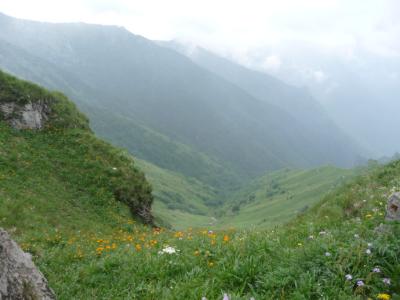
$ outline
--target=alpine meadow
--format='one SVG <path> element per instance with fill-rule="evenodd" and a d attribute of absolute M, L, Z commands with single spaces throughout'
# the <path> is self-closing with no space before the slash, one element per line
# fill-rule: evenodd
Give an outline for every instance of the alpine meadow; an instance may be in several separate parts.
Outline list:
<path fill-rule="evenodd" d="M 60 299 L 220 300 L 315 299 L 400 299 L 400 154 L 398 111 L 400 88 L 400 46 L 398 42 L 400 5 L 395 0 L 371 1 L 260 1 L 182 2 L 85 0 L 81 1 L 5 0 L 0 5 L 0 299 L 45 300 Z"/>

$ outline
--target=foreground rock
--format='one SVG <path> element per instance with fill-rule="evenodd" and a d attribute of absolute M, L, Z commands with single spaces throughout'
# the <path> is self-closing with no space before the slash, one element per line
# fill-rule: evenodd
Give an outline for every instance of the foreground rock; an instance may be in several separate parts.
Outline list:
<path fill-rule="evenodd" d="M 7 232 L 0 228 L 0 300 L 13 299 L 22 300 L 56 299 L 54 293 L 50 288 L 42 273 L 37 269 L 31 259 L 30 255 L 22 251 L 20 247 L 11 239 Z"/>

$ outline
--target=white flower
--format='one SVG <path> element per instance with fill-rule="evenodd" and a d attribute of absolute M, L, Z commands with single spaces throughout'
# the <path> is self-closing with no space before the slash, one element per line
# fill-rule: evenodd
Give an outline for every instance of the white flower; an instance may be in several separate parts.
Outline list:
<path fill-rule="evenodd" d="M 346 280 L 348 280 L 349 281 L 353 279 L 353 276 L 350 274 L 346 274 L 348 275 L 345 275 Z"/>
<path fill-rule="evenodd" d="M 159 254 L 165 254 L 163 253 L 170 254 L 175 254 L 180 251 L 175 249 L 175 248 L 168 246 L 165 247 L 165 248 L 160 251 L 159 250 Z"/>
<path fill-rule="evenodd" d="M 370 248 L 374 245 L 372 243 L 367 243 L 368 248 Z"/>
<path fill-rule="evenodd" d="M 229 294 L 224 293 L 223 298 L 223 300 L 230 300 L 230 299 L 228 295 Z"/>
<path fill-rule="evenodd" d="M 326 257 L 330 257 L 331 255 L 331 253 L 330 252 L 326 252 L 325 255 Z"/>
<path fill-rule="evenodd" d="M 202 299 L 200 300 L 207 300 L 207 298 L 206 297 L 202 297 Z"/>
<path fill-rule="evenodd" d="M 354 234 L 354 238 L 357 238 L 357 240 L 360 236 L 358 234 Z"/>
<path fill-rule="evenodd" d="M 368 255 L 370 255 L 372 253 L 370 249 L 366 249 L 365 253 Z"/>
<path fill-rule="evenodd" d="M 325 231 L 321 231 L 320 230 L 319 235 L 324 235 L 328 233 Z"/>
<path fill-rule="evenodd" d="M 382 280 L 384 284 L 389 285 L 391 284 L 391 282 L 390 278 L 383 278 Z"/>
<path fill-rule="evenodd" d="M 115 167 L 113 167 L 112 170 L 116 171 L 118 169 Z"/>
<path fill-rule="evenodd" d="M 313 237 L 315 236 L 311 235 L 307 238 L 311 240 L 315 238 Z"/>
<path fill-rule="evenodd" d="M 360 286 L 358 287 L 363 286 L 364 286 L 364 282 L 362 280 L 358 280 L 356 284 L 358 285 L 356 286 Z"/>
<path fill-rule="evenodd" d="M 376 268 L 373 268 L 372 272 L 377 273 L 381 273 L 381 271 L 379 267 L 374 267 Z"/>

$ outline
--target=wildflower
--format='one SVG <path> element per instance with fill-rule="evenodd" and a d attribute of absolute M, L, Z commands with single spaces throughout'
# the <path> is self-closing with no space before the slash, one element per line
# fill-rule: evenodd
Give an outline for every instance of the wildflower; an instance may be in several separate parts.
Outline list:
<path fill-rule="evenodd" d="M 384 284 L 389 285 L 391 284 L 391 282 L 390 278 L 383 278 L 382 281 Z"/>
<path fill-rule="evenodd" d="M 200 251 L 198 250 L 197 249 L 194 253 L 195 256 L 199 256 L 200 255 Z"/>
<path fill-rule="evenodd" d="M 296 244 L 300 247 L 302 246 L 302 243 L 300 243 Z"/>
<path fill-rule="evenodd" d="M 214 231 L 210 230 L 209 229 L 208 234 L 213 234 L 213 232 Z"/>
<path fill-rule="evenodd" d="M 325 231 L 321 231 L 320 230 L 319 235 L 325 235 L 328 233 Z"/>
<path fill-rule="evenodd" d="M 366 249 L 365 253 L 368 255 L 370 255 L 372 253 L 370 249 Z"/>
<path fill-rule="evenodd" d="M 374 245 L 372 243 L 367 243 L 368 248 L 370 248 Z"/>
<path fill-rule="evenodd" d="M 380 300 L 390 300 L 391 298 L 392 297 L 388 294 L 384 293 L 381 293 L 377 295 L 377 299 Z"/>
<path fill-rule="evenodd" d="M 175 249 L 175 248 L 168 246 L 165 247 L 165 248 L 160 251 L 159 250 L 159 254 L 165 254 L 163 253 L 171 254 L 175 254 L 180 251 Z"/>
<path fill-rule="evenodd" d="M 223 300 L 230 300 L 230 299 L 228 295 L 229 294 L 224 293 L 223 298 Z"/>
<path fill-rule="evenodd" d="M 362 280 L 358 280 L 356 283 L 357 286 L 360 287 L 364 286 L 365 284 Z"/>
<path fill-rule="evenodd" d="M 135 248 L 137 251 L 141 251 L 142 250 L 142 246 L 140 244 L 136 244 L 135 247 Z"/>
<path fill-rule="evenodd" d="M 358 234 L 354 234 L 354 238 L 358 239 L 360 236 Z"/>
<path fill-rule="evenodd" d="M 311 235 L 307 238 L 311 240 L 315 238 L 313 237 L 315 236 Z"/>
<path fill-rule="evenodd" d="M 207 298 L 206 297 L 202 297 L 201 300 L 207 300 Z"/>
<path fill-rule="evenodd" d="M 345 275 L 346 280 L 348 280 L 349 281 L 353 279 L 353 276 L 350 274 L 346 274 L 348 275 Z"/>
<path fill-rule="evenodd" d="M 331 255 L 331 253 L 330 252 L 326 252 L 325 255 L 326 257 L 330 257 Z"/>
<path fill-rule="evenodd" d="M 212 262 L 208 262 L 208 266 L 211 267 L 215 266 L 214 265 L 214 263 Z"/>
<path fill-rule="evenodd" d="M 366 214 L 366 216 L 364 217 L 368 218 L 372 218 L 372 215 L 370 214 Z"/>
<path fill-rule="evenodd" d="M 224 235 L 223 240 L 224 242 L 228 242 L 230 238 L 229 237 L 228 235 Z"/>
<path fill-rule="evenodd" d="M 381 273 L 381 271 L 379 267 L 374 267 L 376 268 L 373 268 L 372 272 L 375 273 Z"/>
<path fill-rule="evenodd" d="M 118 169 L 115 167 L 113 167 L 112 170 L 116 171 Z"/>
<path fill-rule="evenodd" d="M 174 236 L 177 238 L 182 239 L 184 235 L 183 232 L 179 231 L 177 232 L 176 232 Z"/>

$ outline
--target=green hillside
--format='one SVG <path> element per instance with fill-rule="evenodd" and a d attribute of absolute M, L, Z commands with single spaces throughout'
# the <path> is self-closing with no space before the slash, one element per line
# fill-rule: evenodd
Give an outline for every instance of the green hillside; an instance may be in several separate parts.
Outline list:
<path fill-rule="evenodd" d="M 265 176 L 258 178 L 238 191 L 232 194 L 227 202 L 226 207 L 227 215 L 223 216 L 220 221 L 220 226 L 232 224 L 236 227 L 248 228 L 252 226 L 258 227 L 270 227 L 274 225 L 283 224 L 297 215 L 305 212 L 319 201 L 328 193 L 338 186 L 342 184 L 352 176 L 356 174 L 356 170 L 347 170 L 329 166 L 307 170 L 295 170 L 285 169 L 266 174 Z"/>
<path fill-rule="evenodd" d="M 215 189 L 202 183 L 194 178 L 186 177 L 168 170 L 162 169 L 148 162 L 136 159 L 136 163 L 145 174 L 147 179 L 151 184 L 153 188 L 153 193 L 155 201 L 153 207 L 153 212 L 155 216 L 166 224 L 176 229 L 192 227 L 203 227 L 208 225 L 211 219 L 213 214 L 212 210 L 221 205 L 221 201 Z"/>
<path fill-rule="evenodd" d="M 43 110 L 47 110 L 46 121 L 42 130 L 14 130 L 8 124 L 12 118 L 16 118 L 16 111 L 10 117 L 0 112 L 0 183 L 1 218 L 4 226 L 35 229 L 71 225 L 72 229 L 80 228 L 84 224 L 93 222 L 84 215 L 93 215 L 99 220 L 111 217 L 110 213 L 105 214 L 104 211 L 109 210 L 117 212 L 124 209 L 123 203 L 135 215 L 139 215 L 151 222 L 150 208 L 153 200 L 150 186 L 146 181 L 143 174 L 134 165 L 132 158 L 123 152 L 96 138 L 90 130 L 86 119 L 64 95 L 54 92 L 49 92 L 33 84 L 19 80 L 0 71 L 0 106 L 33 104 L 42 105 Z M 32 211 L 40 212 L 38 217 L 31 216 Z M 76 220 L 76 222 L 63 222 L 64 218 Z M 92 209 L 96 214 L 89 213 Z"/>
<path fill-rule="evenodd" d="M 134 214 L 149 209 L 152 199 L 149 186 L 141 172 L 137 170 L 131 157 L 96 138 L 90 131 L 86 120 L 63 95 L 46 91 L 36 86 L 0 73 L 0 104 L 15 103 L 22 106 L 28 103 L 44 103 L 50 108 L 44 128 L 40 130 L 15 130 L 10 127 L 10 116 L 3 114 L 0 124 L 0 227 L 4 227 L 33 258 L 60 299 L 200 299 L 205 296 L 208 300 L 221 299 L 225 292 L 232 299 L 325 299 L 400 299 L 399 233 L 400 223 L 384 221 L 385 204 L 390 193 L 400 190 L 400 160 L 384 166 L 376 166 L 364 171 L 345 185 L 332 188 L 332 183 L 338 174 L 347 175 L 344 171 L 329 167 L 306 171 L 283 171 L 268 175 L 253 183 L 253 187 L 239 191 L 234 199 L 240 202 L 254 188 L 255 201 L 265 201 L 264 192 L 271 198 L 279 197 L 286 191 L 299 201 L 298 208 L 303 207 L 312 190 L 320 194 L 330 190 L 323 199 L 286 225 L 269 229 L 255 228 L 244 230 L 230 229 L 210 231 L 210 227 L 177 231 L 145 226 L 131 218 L 129 211 Z M 150 181 L 159 178 L 154 191 L 161 209 L 167 207 L 168 201 L 162 194 L 177 191 L 182 194 L 195 194 L 197 198 L 191 198 L 181 209 L 199 212 L 205 209 L 204 200 L 214 196 L 214 191 L 190 179 L 157 168 L 140 160 L 138 164 L 148 173 Z M 203 224 L 209 217 L 198 215 L 191 223 Z M 177 213 L 168 220 L 177 217 L 188 221 L 189 212 Z M 243 216 L 252 203 L 242 203 Z"/>

